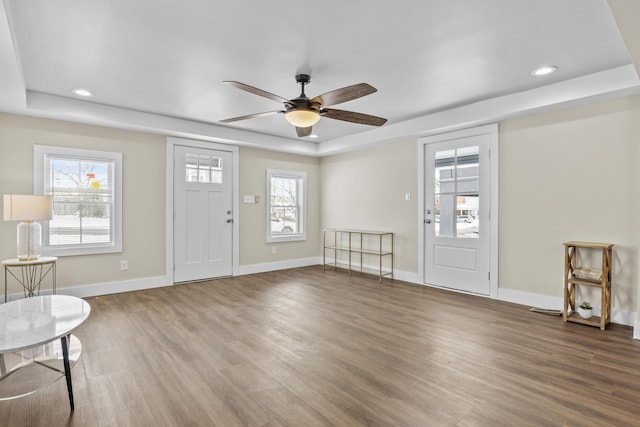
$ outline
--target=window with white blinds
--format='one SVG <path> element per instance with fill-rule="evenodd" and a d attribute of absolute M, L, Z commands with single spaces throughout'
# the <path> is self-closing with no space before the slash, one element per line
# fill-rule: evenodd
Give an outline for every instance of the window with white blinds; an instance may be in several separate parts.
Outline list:
<path fill-rule="evenodd" d="M 122 211 L 121 195 L 122 181 L 122 154 L 118 153 L 45 146 L 34 146 L 34 193 L 39 194 L 51 195 L 53 204 L 53 219 L 43 223 L 43 253 L 59 256 L 118 252 L 122 252 L 121 235 Z"/>

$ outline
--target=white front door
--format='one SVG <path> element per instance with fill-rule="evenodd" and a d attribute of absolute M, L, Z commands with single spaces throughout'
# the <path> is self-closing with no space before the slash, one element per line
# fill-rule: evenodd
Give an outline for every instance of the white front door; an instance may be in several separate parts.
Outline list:
<path fill-rule="evenodd" d="M 233 211 L 232 178 L 233 152 L 223 151 L 176 145 L 174 145 L 174 282 L 184 282 L 232 275 L 233 233 Z"/>
<path fill-rule="evenodd" d="M 491 142 L 489 133 L 462 137 L 456 137 L 444 135 L 430 140 L 425 146 L 424 209 L 424 283 L 485 295 L 490 295 L 490 281 L 489 274 L 491 261 L 490 248 L 491 237 L 489 216 L 490 212 L 490 168 L 489 155 Z"/>

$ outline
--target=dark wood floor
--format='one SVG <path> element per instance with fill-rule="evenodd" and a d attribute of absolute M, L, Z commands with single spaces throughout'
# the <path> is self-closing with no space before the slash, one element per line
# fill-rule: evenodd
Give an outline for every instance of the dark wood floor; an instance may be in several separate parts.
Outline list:
<path fill-rule="evenodd" d="M 32 396 L 0 403 L 0 424 L 10 426 L 405 426 L 619 426 L 640 424 L 640 342 L 632 339 L 632 329 L 614 324 L 606 331 L 582 325 L 562 323 L 561 318 L 529 312 L 528 307 L 388 280 L 380 284 L 372 277 L 348 276 L 343 272 L 324 271 L 319 266 L 91 298 L 92 315 L 76 332 L 83 344 L 83 354 L 73 373 L 77 410 L 71 416 L 63 380 Z"/>

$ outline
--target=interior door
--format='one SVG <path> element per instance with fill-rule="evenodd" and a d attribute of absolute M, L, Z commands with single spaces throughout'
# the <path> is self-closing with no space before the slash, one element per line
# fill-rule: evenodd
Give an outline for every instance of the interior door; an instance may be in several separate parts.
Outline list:
<path fill-rule="evenodd" d="M 174 149 L 174 282 L 185 282 L 232 275 L 233 262 L 233 210 L 232 178 L 233 152 L 176 145 Z"/>
<path fill-rule="evenodd" d="M 489 216 L 490 198 L 490 164 L 489 159 L 490 137 L 486 134 L 446 140 L 446 138 L 426 145 L 425 155 L 424 212 L 425 271 L 424 283 L 485 295 L 490 295 L 490 283 L 489 276 L 491 255 L 490 250 L 491 237 Z"/>

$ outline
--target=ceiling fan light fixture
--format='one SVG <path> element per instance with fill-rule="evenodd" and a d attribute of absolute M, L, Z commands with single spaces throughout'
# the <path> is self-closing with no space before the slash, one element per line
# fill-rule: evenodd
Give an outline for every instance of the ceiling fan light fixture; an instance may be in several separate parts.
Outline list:
<path fill-rule="evenodd" d="M 309 127 L 315 125 L 319 121 L 320 117 L 319 113 L 317 111 L 309 109 L 293 109 L 293 110 L 286 112 L 285 115 L 286 120 L 291 124 L 297 127 L 304 128 Z"/>
<path fill-rule="evenodd" d="M 360 83 L 333 90 L 312 98 L 307 97 L 304 91 L 305 86 L 310 82 L 310 76 L 306 74 L 298 74 L 295 79 L 302 87 L 300 95 L 296 98 L 287 99 L 263 90 L 237 81 L 223 81 L 225 83 L 245 91 L 283 104 L 285 110 L 268 111 L 220 120 L 220 123 L 227 123 L 279 113 L 284 113 L 287 122 L 295 126 L 297 135 L 301 138 L 306 137 L 313 138 L 312 127 L 319 121 L 321 116 L 330 119 L 359 124 L 374 126 L 381 126 L 386 123 L 387 119 L 357 112 L 334 109 L 325 107 L 335 105 L 363 97 L 377 91 L 374 87 L 366 83 Z"/>

